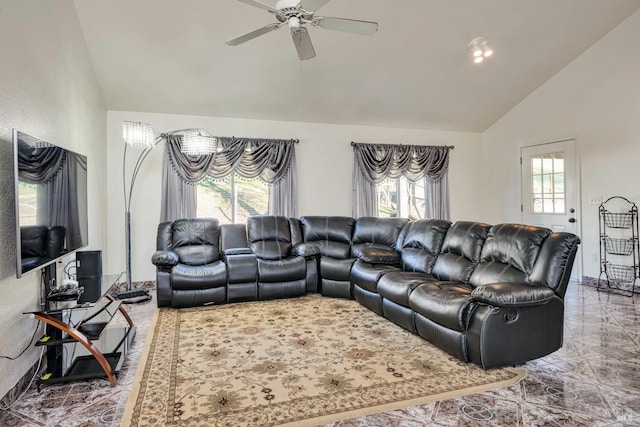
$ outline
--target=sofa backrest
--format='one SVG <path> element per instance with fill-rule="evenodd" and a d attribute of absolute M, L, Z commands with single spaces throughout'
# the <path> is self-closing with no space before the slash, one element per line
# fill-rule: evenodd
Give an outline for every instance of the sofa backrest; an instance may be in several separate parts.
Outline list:
<path fill-rule="evenodd" d="M 259 258 L 270 260 L 276 260 L 289 257 L 293 246 L 289 219 L 283 216 L 262 215 L 252 216 L 247 219 L 247 235 L 249 247 L 255 255 Z"/>
<path fill-rule="evenodd" d="M 530 276 L 544 240 L 552 234 L 551 230 L 541 227 L 518 224 L 499 224 L 491 227 L 482 251 L 480 262 L 474 271 L 470 279 L 471 285 L 478 286 L 490 283 L 509 282 L 528 282 Z"/>
<path fill-rule="evenodd" d="M 400 232 L 396 245 L 396 249 L 400 251 L 402 267 L 405 271 L 413 271 L 431 274 L 433 266 L 439 253 L 440 253 L 447 231 L 452 223 L 448 221 L 439 219 L 423 219 L 413 221 L 406 224 Z"/>
<path fill-rule="evenodd" d="M 222 224 L 220 227 L 220 246 L 221 252 L 230 249 L 248 248 L 249 247 L 247 239 L 246 225 L 242 222 L 237 224 Z"/>
<path fill-rule="evenodd" d="M 305 243 L 311 243 L 318 247 L 321 255 L 341 259 L 351 258 L 351 245 L 353 230 L 355 221 L 352 217 L 330 216 L 304 216 L 300 218 L 300 222 L 303 239 Z"/>
<path fill-rule="evenodd" d="M 554 232 L 544 241 L 535 264 L 529 278 L 530 283 L 536 285 L 544 285 L 549 287 L 555 291 L 560 297 L 564 297 L 577 251 L 580 241 L 579 237 L 571 233 L 559 232 Z"/>
<path fill-rule="evenodd" d="M 352 239 L 352 257 L 355 257 L 354 252 L 365 247 L 372 247 L 386 249 L 394 249 L 397 243 L 398 237 L 402 229 L 409 221 L 407 218 L 389 218 L 367 217 L 360 217 L 355 223 Z"/>
<path fill-rule="evenodd" d="M 173 222 L 166 222 L 159 225 L 157 237 L 157 250 L 173 250 L 178 256 L 180 263 L 188 265 L 203 265 L 212 263 L 220 259 L 219 240 L 220 229 L 218 220 L 214 218 L 194 218 L 190 219 L 180 219 Z"/>
<path fill-rule="evenodd" d="M 62 226 L 33 225 L 33 226 L 20 226 L 21 244 L 21 256 L 23 259 L 28 258 L 53 258 L 59 256 L 62 252 L 64 248 L 66 229 Z"/>
<path fill-rule="evenodd" d="M 441 280 L 461 282 L 468 283 L 473 272 L 480 261 L 482 249 L 488 236 L 491 225 L 477 222 L 461 221 L 454 223 L 448 230 L 441 251 L 434 265 L 432 274 Z"/>

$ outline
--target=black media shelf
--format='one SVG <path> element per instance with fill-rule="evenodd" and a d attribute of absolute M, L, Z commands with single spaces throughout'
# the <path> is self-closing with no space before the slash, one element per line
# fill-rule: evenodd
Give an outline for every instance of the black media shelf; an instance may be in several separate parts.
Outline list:
<path fill-rule="evenodd" d="M 38 346 L 45 346 L 47 350 L 47 372 L 37 380 L 38 390 L 42 384 L 48 384 L 99 377 L 107 378 L 112 386 L 116 386 L 116 375 L 120 370 L 135 334 L 136 329 L 127 312 L 123 309 L 121 301 L 117 301 L 109 295 L 105 295 L 94 306 L 80 305 L 66 309 L 31 313 L 39 320 L 47 324 L 45 335 L 34 344 Z M 127 326 L 111 325 L 113 318 L 118 313 L 125 319 Z"/>

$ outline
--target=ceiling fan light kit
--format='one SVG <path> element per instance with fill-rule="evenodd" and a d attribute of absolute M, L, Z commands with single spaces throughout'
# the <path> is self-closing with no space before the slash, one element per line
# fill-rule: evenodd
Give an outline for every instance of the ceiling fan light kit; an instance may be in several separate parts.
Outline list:
<path fill-rule="evenodd" d="M 476 64 L 482 63 L 485 58 L 489 58 L 494 54 L 493 49 L 489 45 L 487 39 L 483 37 L 478 37 L 470 42 L 468 46 L 469 51 L 472 53 L 473 62 Z"/>
<path fill-rule="evenodd" d="M 315 57 L 315 51 L 305 25 L 309 24 L 313 27 L 362 35 L 373 35 L 377 30 L 379 25 L 375 22 L 331 17 L 315 16 L 316 11 L 326 4 L 330 0 L 279 0 L 275 7 L 266 4 L 256 0 L 237 0 L 244 3 L 267 11 L 275 15 L 278 22 L 270 24 L 226 42 L 229 46 L 235 46 L 243 43 L 275 30 L 279 28 L 286 23 L 291 33 L 294 44 L 301 60 L 306 60 Z"/>

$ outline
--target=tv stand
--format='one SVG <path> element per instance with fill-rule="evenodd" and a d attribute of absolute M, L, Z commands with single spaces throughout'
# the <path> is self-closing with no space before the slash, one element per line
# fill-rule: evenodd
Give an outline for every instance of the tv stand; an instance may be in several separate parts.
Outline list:
<path fill-rule="evenodd" d="M 35 346 L 46 346 L 47 358 L 47 369 L 37 382 L 38 390 L 44 384 L 100 377 L 106 377 L 112 386 L 116 386 L 116 375 L 119 371 L 135 334 L 135 327 L 131 319 L 118 300 L 107 294 L 94 304 L 88 303 L 64 309 L 42 311 L 30 313 L 37 319 L 46 324 L 45 335 L 36 342 Z M 110 325 L 113 319 L 119 312 L 128 325 L 115 327 Z"/>

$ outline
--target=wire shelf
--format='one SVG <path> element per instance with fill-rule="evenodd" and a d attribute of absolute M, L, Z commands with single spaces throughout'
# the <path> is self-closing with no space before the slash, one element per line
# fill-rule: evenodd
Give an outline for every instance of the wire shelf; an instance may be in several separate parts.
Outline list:
<path fill-rule="evenodd" d="M 631 212 L 621 213 L 615 213 L 604 211 L 603 213 L 604 221 L 606 226 L 612 228 L 627 229 L 631 228 L 632 222 L 633 217 Z"/>
<path fill-rule="evenodd" d="M 608 238 L 608 236 L 605 240 L 606 248 L 607 253 L 615 255 L 622 255 L 627 256 L 632 254 L 633 250 L 633 239 L 626 239 Z"/>
<path fill-rule="evenodd" d="M 635 280 L 636 276 L 636 270 L 635 266 L 631 265 L 622 265 L 606 263 L 605 266 L 605 272 L 609 280 L 619 283 L 631 283 Z"/>

